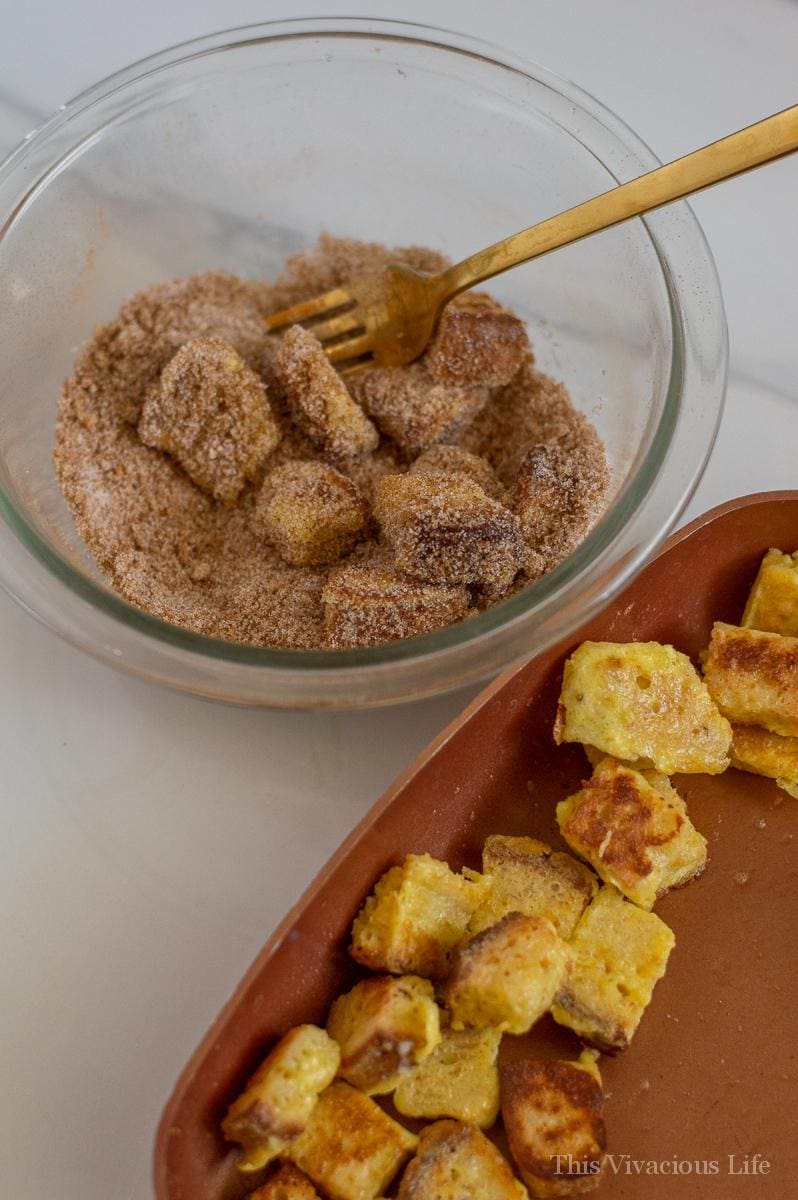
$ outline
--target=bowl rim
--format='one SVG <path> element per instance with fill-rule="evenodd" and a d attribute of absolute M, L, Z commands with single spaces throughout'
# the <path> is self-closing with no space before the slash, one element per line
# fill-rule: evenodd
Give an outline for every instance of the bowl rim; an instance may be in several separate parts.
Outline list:
<path fill-rule="evenodd" d="M 563 563 L 519 592 L 468 620 L 424 635 L 374 647 L 339 650 L 275 649 L 222 640 L 171 624 L 135 606 L 79 570 L 49 544 L 1 487 L 0 516 L 40 565 L 78 597 L 136 634 L 208 660 L 294 673 L 312 673 L 317 678 L 410 663 L 472 644 L 480 638 L 518 625 L 545 601 L 552 603 L 568 584 L 571 590 L 591 569 L 615 567 L 603 560 L 618 536 L 625 531 L 659 482 L 683 407 L 686 348 L 686 331 L 679 286 L 669 270 L 667 256 L 650 217 L 641 220 L 656 254 L 666 291 L 672 327 L 672 355 L 663 409 L 641 461 L 585 540 Z M 181 42 L 132 63 L 77 94 L 19 144 L 0 165 L 1 185 L 33 149 L 46 146 L 48 139 L 80 113 L 96 109 L 120 91 L 189 60 L 259 42 L 320 37 L 360 37 L 383 41 L 417 42 L 446 54 L 464 54 L 521 75 L 569 100 L 650 169 L 659 161 L 642 140 L 618 117 L 587 92 L 536 63 L 529 62 L 493 43 L 433 25 L 379 18 L 306 17 L 244 25 Z M 717 275 L 704 236 L 687 203 L 676 204 L 705 257 L 708 287 L 719 318 L 720 376 L 714 424 L 710 423 L 708 443 L 692 466 L 691 478 L 670 504 L 668 519 L 658 519 L 656 533 L 643 536 L 614 573 L 571 617 L 571 625 L 583 621 L 625 583 L 664 538 L 694 490 L 713 445 L 722 409 L 726 370 L 725 319 Z M 26 198 L 43 183 L 56 164 L 52 162 L 26 188 L 23 198 L 0 226 L 0 243 Z M 35 615 L 39 615 L 18 583 L 3 579 L 0 584 Z M 111 662 L 105 648 L 75 637 L 71 639 L 98 657 Z M 550 641 L 568 631 L 564 623 L 551 633 Z M 136 672 L 134 662 L 121 663 Z"/>

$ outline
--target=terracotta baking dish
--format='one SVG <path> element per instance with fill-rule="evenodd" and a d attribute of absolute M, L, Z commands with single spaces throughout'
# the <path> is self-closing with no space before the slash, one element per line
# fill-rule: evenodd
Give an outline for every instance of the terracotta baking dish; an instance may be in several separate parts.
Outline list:
<path fill-rule="evenodd" d="M 235 1155 L 219 1137 L 219 1119 L 272 1039 L 300 1021 L 322 1022 L 330 999 L 356 977 L 346 954 L 348 928 L 359 906 L 381 872 L 410 852 L 429 852 L 455 864 L 478 866 L 481 843 L 488 832 L 529 833 L 558 843 L 553 805 L 585 776 L 585 758 L 578 747 L 554 747 L 551 730 L 564 655 L 583 639 L 664 640 L 695 656 L 705 644 L 713 619 L 737 622 L 762 553 L 769 547 L 798 548 L 798 490 L 746 497 L 718 507 L 672 537 L 663 551 L 609 609 L 556 648 L 505 674 L 487 688 L 421 755 L 360 823 L 267 943 L 183 1072 L 162 1118 L 154 1156 L 157 1200 L 234 1200 L 247 1192 L 234 1170 Z M 656 910 L 676 931 L 677 947 L 630 1050 L 614 1059 L 603 1057 L 609 1149 L 617 1157 L 597 1195 L 626 1200 L 744 1196 L 783 1200 L 798 1195 L 798 1140 L 794 1127 L 798 1081 L 795 993 L 798 956 L 798 870 L 794 837 L 797 804 L 766 779 L 731 771 L 719 777 L 683 777 L 678 781 L 696 825 L 709 838 L 711 862 L 702 880 L 663 899 Z M 574 1054 L 577 1040 L 544 1019 L 527 1039 L 505 1039 L 503 1053 Z M 757 1152 L 771 1165 L 767 1174 L 751 1174 Z M 699 1174 L 695 1165 L 716 1162 L 717 1173 Z"/>

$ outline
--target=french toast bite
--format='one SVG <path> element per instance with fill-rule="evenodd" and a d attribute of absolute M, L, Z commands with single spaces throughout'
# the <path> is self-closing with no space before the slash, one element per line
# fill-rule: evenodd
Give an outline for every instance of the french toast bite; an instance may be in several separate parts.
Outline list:
<path fill-rule="evenodd" d="M 683 801 L 666 777 L 652 772 L 639 772 L 606 756 L 596 767 L 591 778 L 582 790 L 557 804 L 557 819 L 563 838 L 574 851 L 589 862 L 605 882 L 613 885 L 632 901 L 647 909 L 669 889 L 683 885 L 703 870 L 707 856 L 707 842 L 691 823 Z"/>
<path fill-rule="evenodd" d="M 340 1075 L 348 1082 L 367 1094 L 382 1094 L 392 1091 L 403 1076 L 428 1057 L 440 1041 L 439 1011 L 430 982 L 417 976 L 376 976 L 365 979 L 333 1003 L 327 1022 L 327 1031 L 341 1047 Z"/>
<path fill-rule="evenodd" d="M 531 1195 L 542 1200 L 552 1197 L 568 1197 L 586 1194 L 599 1185 L 605 1160 L 606 1134 L 603 1113 L 604 1098 L 600 1076 L 594 1060 L 595 1052 L 584 1051 L 577 1062 L 521 1060 L 507 1064 L 501 1071 L 501 1111 L 512 1159 Z"/>
<path fill-rule="evenodd" d="M 402 865 L 391 868 L 382 876 L 353 923 L 350 953 L 355 960 L 373 970 L 397 974 L 415 974 L 434 979 L 445 978 L 449 970 L 451 952 L 464 936 L 470 918 L 485 896 L 488 886 L 482 875 L 466 868 L 460 873 L 453 872 L 446 863 L 425 855 L 407 855 Z"/>
<path fill-rule="evenodd" d="M 502 1033 L 494 1028 L 454 1030 L 449 1027 L 443 1029 L 440 1043 L 424 1061 L 408 1074 L 402 1076 L 396 1088 L 393 1099 L 398 1112 L 408 1117 L 434 1119 L 448 1117 L 486 1129 L 495 1122 L 499 1107 L 499 1078 L 497 1059 Z"/>
<path fill-rule="evenodd" d="M 578 647 L 566 661 L 554 732 L 555 742 L 579 742 L 595 747 L 605 754 L 639 767 L 652 767 L 663 774 L 684 773 L 719 774 L 728 767 L 732 730 L 689 658 L 672 647 L 654 642 L 625 644 L 587 641 Z"/>
<path fill-rule="evenodd" d="M 416 1147 L 418 1139 L 389 1116 L 371 1099 L 345 1082 L 337 1082 L 324 1091 L 303 1132 L 287 1149 L 286 1156 L 331 1200 L 374 1200 L 386 1190 L 403 1163 Z"/>
<path fill-rule="evenodd" d="M 798 738 L 783 737 L 756 726 L 732 724 L 733 736 L 731 755 L 732 766 L 744 771 L 774 779 L 779 787 L 793 797 L 798 798 Z"/>
<path fill-rule="evenodd" d="M 625 899 L 615 888 L 605 884 L 584 913 L 569 943 L 573 961 L 550 1011 L 557 1022 L 570 1028 L 587 1043 L 608 1052 L 626 1049 L 651 999 L 655 984 L 664 975 L 669 955 L 675 942 L 674 934 L 660 918 Z"/>
<path fill-rule="evenodd" d="M 765 555 L 748 599 L 741 623 L 742 627 L 794 637 L 798 637 L 798 553 L 788 554 L 776 549 L 770 549 Z"/>
<path fill-rule="evenodd" d="M 549 570 L 583 540 L 603 494 L 603 482 L 580 458 L 555 442 L 542 442 L 531 447 L 521 461 L 515 484 L 514 503 L 526 549 L 524 566 L 527 576 L 532 580 Z M 563 517 L 567 514 L 568 537 L 563 536 Z"/>
<path fill-rule="evenodd" d="M 506 500 L 505 490 L 486 458 L 477 455 L 457 445 L 437 444 L 424 451 L 412 464 L 409 469 L 409 474 L 436 474 L 465 476 L 482 488 L 487 495 L 502 502 Z"/>
<path fill-rule="evenodd" d="M 274 545 L 283 560 L 291 565 L 304 566 L 331 564 L 348 552 L 365 533 L 368 521 L 368 507 L 355 483 L 330 465 L 322 462 L 294 460 L 276 467 L 264 479 L 252 517 L 253 529 Z"/>
<path fill-rule="evenodd" d="M 404 1172 L 397 1195 L 398 1200 L 482 1200 L 528 1200 L 528 1192 L 515 1177 L 505 1158 L 478 1128 L 453 1120 L 442 1120 L 425 1128 L 419 1138 L 418 1151 Z"/>
<path fill-rule="evenodd" d="M 585 865 L 563 852 L 552 852 L 551 846 L 532 838 L 491 835 L 485 841 L 482 855 L 483 873 L 490 887 L 485 900 L 472 916 L 468 929 L 469 935 L 478 933 L 513 911 L 550 920 L 558 934 L 566 939 L 570 936 L 580 916 L 599 888 L 596 878 Z"/>
<path fill-rule="evenodd" d="M 281 1038 L 249 1081 L 245 1090 L 231 1105 L 222 1124 L 223 1136 L 244 1146 L 245 1155 L 238 1166 L 245 1171 L 257 1171 L 282 1152 L 304 1129 L 317 1102 L 318 1096 L 334 1079 L 340 1062 L 340 1051 L 336 1042 L 321 1028 L 307 1024 L 295 1027 Z"/>
<path fill-rule="evenodd" d="M 733 722 L 744 725 L 760 725 L 772 733 L 785 737 L 798 737 L 798 638 L 715 622 L 704 662 L 704 677 L 713 699 L 723 713 Z"/>
<path fill-rule="evenodd" d="M 443 310 L 436 332 L 425 353 L 424 360 L 433 378 L 439 383 L 466 386 L 500 387 L 509 383 L 530 353 L 529 337 L 522 321 L 485 293 L 467 291 L 454 298 Z"/>
<path fill-rule="evenodd" d="M 320 1200 L 319 1194 L 308 1178 L 291 1164 L 285 1164 L 262 1186 L 248 1196 L 246 1200 Z"/>
<path fill-rule="evenodd" d="M 384 565 L 348 563 L 331 572 L 322 590 L 323 618 L 327 645 L 331 648 L 350 648 L 374 645 L 431 632 L 451 623 L 464 619 L 473 612 L 466 587 L 431 584 L 411 579 Z"/>
<path fill-rule="evenodd" d="M 558 936 L 551 922 L 543 918 L 512 912 L 465 943 L 456 952 L 450 976 L 444 988 L 444 1001 L 450 1013 L 453 1029 L 493 1027 L 514 1034 L 524 1034 L 547 1011 L 564 980 L 570 956 L 567 943 Z"/>

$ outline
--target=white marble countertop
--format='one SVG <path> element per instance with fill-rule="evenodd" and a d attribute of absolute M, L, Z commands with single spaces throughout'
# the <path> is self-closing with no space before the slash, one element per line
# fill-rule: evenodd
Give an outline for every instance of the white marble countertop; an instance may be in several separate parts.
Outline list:
<path fill-rule="evenodd" d="M 22 1200 L 48 1195 L 77 1200 L 136 1200 L 148 1196 L 151 1140 L 160 1108 L 183 1062 L 275 923 L 345 834 L 395 775 L 465 702 L 463 693 L 390 711 L 343 715 L 240 711 L 191 700 L 118 675 L 58 641 L 0 595 L 0 750 L 3 762 L 2 833 L 0 837 L 0 964 L 3 1119 L 0 1123 L 0 1166 L 4 1194 Z M 489 6 L 434 0 L 360 0 L 359 13 L 448 25 L 508 46 L 576 80 L 623 116 L 665 160 L 797 101 L 798 5 L 792 0 L 670 0 L 669 4 L 603 0 L 564 5 L 558 0 L 496 0 Z M 783 162 L 699 197 L 694 205 L 718 261 L 729 316 L 732 372 L 727 410 L 715 452 L 688 516 L 741 493 L 797 484 L 798 400 L 795 261 L 798 159 Z M 0 154 L 68 96 L 135 57 L 214 28 L 287 15 L 333 14 L 340 5 L 323 0 L 282 4 L 251 0 L 138 1 L 129 11 L 94 0 L 64 6 L 50 1 L 7 10 L 0 52 Z"/>

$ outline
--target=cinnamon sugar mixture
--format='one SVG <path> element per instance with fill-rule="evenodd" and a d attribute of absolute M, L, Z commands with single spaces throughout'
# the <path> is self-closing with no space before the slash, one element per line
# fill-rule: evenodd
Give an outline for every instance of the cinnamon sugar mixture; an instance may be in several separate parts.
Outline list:
<path fill-rule="evenodd" d="M 261 646 L 304 649 L 374 644 L 426 632 L 468 617 L 549 570 L 576 548 L 599 513 L 609 478 L 603 447 L 594 426 L 574 409 L 563 386 L 537 371 L 524 326 L 513 314 L 482 293 L 467 293 L 450 304 L 424 358 L 407 367 L 366 370 L 344 381 L 330 366 L 317 340 L 295 326 L 280 340 L 265 333 L 264 316 L 397 260 L 433 272 L 446 264 L 440 254 L 420 248 L 393 249 L 324 235 L 316 248 L 290 259 L 273 286 L 213 271 L 152 286 L 126 302 L 115 321 L 97 329 L 80 354 L 61 396 L 54 457 L 58 478 L 81 535 L 109 583 L 126 599 L 164 620 L 204 634 Z"/>

